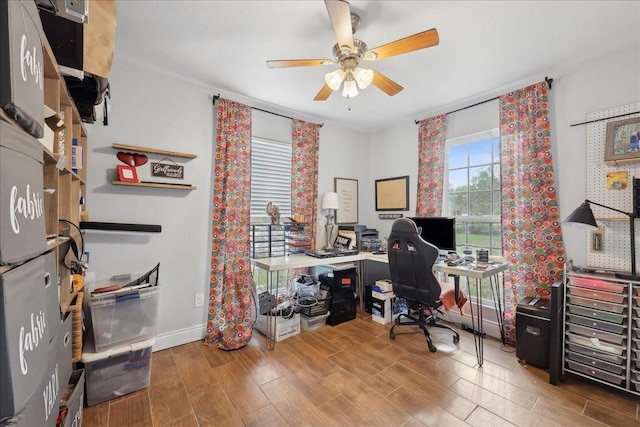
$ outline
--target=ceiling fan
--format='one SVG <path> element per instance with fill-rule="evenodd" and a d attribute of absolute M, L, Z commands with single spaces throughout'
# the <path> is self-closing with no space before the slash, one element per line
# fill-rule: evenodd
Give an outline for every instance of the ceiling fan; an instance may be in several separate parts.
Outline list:
<path fill-rule="evenodd" d="M 334 59 L 305 59 L 283 60 L 268 60 L 266 65 L 270 68 L 277 68 L 326 65 L 337 64 L 340 68 L 325 75 L 325 84 L 313 100 L 322 101 L 328 99 L 332 92 L 338 90 L 344 80 L 342 96 L 349 98 L 358 95 L 358 88 L 363 89 L 372 84 L 390 96 L 394 96 L 404 88 L 379 72 L 366 67 L 361 67 L 362 61 L 371 62 L 438 45 L 439 37 L 435 28 L 400 39 L 369 50 L 366 43 L 353 37 L 360 22 L 360 18 L 357 14 L 351 13 L 349 3 L 342 0 L 324 0 L 337 41 L 333 48 Z"/>

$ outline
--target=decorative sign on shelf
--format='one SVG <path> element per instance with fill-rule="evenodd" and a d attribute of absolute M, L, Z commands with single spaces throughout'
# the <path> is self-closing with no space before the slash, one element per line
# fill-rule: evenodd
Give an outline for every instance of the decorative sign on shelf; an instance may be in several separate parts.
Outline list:
<path fill-rule="evenodd" d="M 184 165 L 179 165 L 168 158 L 166 158 L 158 162 L 151 162 L 151 170 L 152 176 L 167 178 L 184 179 Z M 164 162 L 168 161 L 172 163 Z"/>
<path fill-rule="evenodd" d="M 403 218 L 403 214 L 399 213 L 389 213 L 387 214 L 378 214 L 379 219 L 396 219 Z"/>

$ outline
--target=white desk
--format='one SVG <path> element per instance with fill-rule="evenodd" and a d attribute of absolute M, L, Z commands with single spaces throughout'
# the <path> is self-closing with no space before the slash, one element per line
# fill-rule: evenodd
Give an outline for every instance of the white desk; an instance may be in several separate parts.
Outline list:
<path fill-rule="evenodd" d="M 361 319 L 364 315 L 364 295 L 367 260 L 388 263 L 388 258 L 386 254 L 377 255 L 369 252 L 361 252 L 356 255 L 322 258 L 313 257 L 303 254 L 294 254 L 289 256 L 255 259 L 251 259 L 252 265 L 270 273 L 285 270 L 343 263 L 355 263 L 358 270 L 357 294 L 359 298 Z M 461 266 L 451 267 L 442 262 L 433 265 L 434 271 L 442 272 L 453 276 L 466 277 L 467 281 L 467 290 L 470 297 L 470 279 L 476 279 L 476 301 L 480 300 L 483 279 L 489 278 L 502 340 L 504 344 L 504 332 L 502 314 L 502 302 L 500 290 L 499 273 L 503 272 L 510 267 L 500 258 L 492 258 L 491 261 L 501 261 L 497 264 L 492 264 L 485 270 L 477 270 Z M 478 308 L 474 318 L 473 304 L 470 304 L 473 333 L 478 363 L 481 367 L 483 363 L 483 317 L 482 310 Z M 267 327 L 272 333 L 272 337 L 267 336 L 267 345 L 271 350 L 276 342 L 271 338 L 275 336 L 275 316 L 267 316 Z M 278 293 L 278 283 L 274 294 L 271 279 L 269 279 L 267 291 L 274 295 Z"/>
<path fill-rule="evenodd" d="M 483 279 L 489 279 L 495 309 L 502 342 L 504 345 L 504 329 L 502 313 L 502 294 L 500 288 L 499 273 L 506 271 L 510 266 L 502 260 L 496 264 L 490 264 L 488 268 L 484 270 L 478 270 L 461 266 L 449 266 L 442 262 L 435 264 L 433 268 L 434 271 L 442 272 L 453 276 L 466 277 L 467 289 L 468 294 L 471 298 L 470 279 L 475 279 L 476 283 L 475 292 L 476 301 L 480 301 L 482 291 L 482 283 Z M 481 367 L 483 363 L 483 339 L 485 334 L 483 330 L 483 311 L 479 305 L 476 310 L 477 312 L 474 318 L 473 305 L 470 300 L 472 326 L 472 330 L 478 363 Z"/>
<path fill-rule="evenodd" d="M 367 260 L 388 263 L 388 258 L 386 254 L 375 254 L 368 252 L 361 252 L 356 255 L 330 257 L 326 258 L 318 258 L 302 254 L 295 254 L 287 256 L 255 259 L 251 259 L 252 265 L 266 271 L 269 276 L 267 283 L 267 291 L 273 295 L 277 295 L 279 284 L 276 280 L 274 293 L 273 281 L 270 273 L 286 270 L 345 263 L 355 263 L 358 274 L 357 286 L 356 292 L 359 298 L 360 316 L 364 318 L 364 295 Z M 267 316 L 267 328 L 270 332 L 267 336 L 267 346 L 270 350 L 276 345 L 274 340 L 276 325 L 275 321 L 277 316 Z"/>

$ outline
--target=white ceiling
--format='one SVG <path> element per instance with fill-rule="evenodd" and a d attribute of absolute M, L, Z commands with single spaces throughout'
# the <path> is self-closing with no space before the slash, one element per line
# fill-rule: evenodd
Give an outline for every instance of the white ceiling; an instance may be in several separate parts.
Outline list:
<path fill-rule="evenodd" d="M 588 59 L 635 45 L 640 57 L 640 1 L 351 1 L 351 10 L 361 16 L 361 25 L 355 36 L 372 48 L 435 27 L 441 39 L 438 46 L 382 60 L 370 65 L 405 88 L 391 98 L 372 85 L 350 101 L 335 92 L 324 102 L 312 101 L 324 83 L 324 74 L 337 66 L 267 69 L 267 59 L 331 58 L 335 38 L 324 2 L 319 0 L 275 1 L 221 1 L 117 0 L 118 20 L 116 34 L 116 58 L 145 63 L 221 91 L 244 96 L 271 104 L 275 111 L 283 107 L 322 121 L 338 122 L 350 128 L 375 130 L 402 120 L 425 118 L 425 112 L 446 112 L 446 108 L 479 98 L 516 82 L 534 83 Z"/>

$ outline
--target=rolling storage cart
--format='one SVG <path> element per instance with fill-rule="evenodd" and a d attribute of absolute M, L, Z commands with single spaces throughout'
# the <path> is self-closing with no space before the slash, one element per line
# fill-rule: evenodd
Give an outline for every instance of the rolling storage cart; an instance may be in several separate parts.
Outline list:
<path fill-rule="evenodd" d="M 617 278 L 613 275 L 568 272 L 565 284 L 562 366 L 562 374 L 569 372 L 640 396 L 640 282 Z"/>

